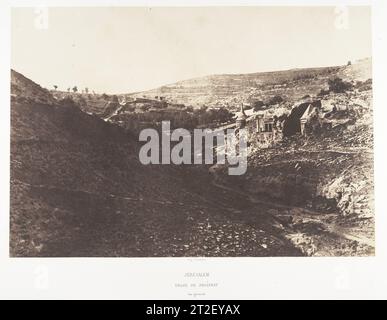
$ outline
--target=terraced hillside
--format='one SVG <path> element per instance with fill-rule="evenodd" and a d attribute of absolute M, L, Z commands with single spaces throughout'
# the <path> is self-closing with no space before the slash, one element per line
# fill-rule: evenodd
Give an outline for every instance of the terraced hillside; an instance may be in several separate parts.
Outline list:
<path fill-rule="evenodd" d="M 266 101 L 272 97 L 279 95 L 285 100 L 292 103 L 298 100 L 307 94 L 312 95 L 318 94 L 320 90 L 327 85 L 327 80 L 334 77 L 340 77 L 347 81 L 364 81 L 372 77 L 372 63 L 371 59 L 363 59 L 346 66 L 298 69 L 282 71 L 242 74 L 211 75 L 205 77 L 181 81 L 152 90 L 138 93 L 134 95 L 140 97 L 145 96 L 149 97 L 160 96 L 165 97 L 167 101 L 198 107 L 203 105 L 210 106 L 226 106 L 233 108 L 242 102 L 249 103 L 258 100 Z"/>

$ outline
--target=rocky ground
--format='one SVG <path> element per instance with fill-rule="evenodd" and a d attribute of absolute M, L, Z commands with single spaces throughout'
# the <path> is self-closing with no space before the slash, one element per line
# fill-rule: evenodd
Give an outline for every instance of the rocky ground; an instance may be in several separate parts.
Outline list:
<path fill-rule="evenodd" d="M 224 186 L 246 195 L 250 202 L 271 206 L 270 214 L 284 222 L 286 237 L 306 255 L 325 256 L 360 255 L 374 255 L 374 235 L 373 180 L 373 143 L 371 98 L 371 91 L 361 93 L 333 94 L 326 98 L 350 107 L 346 112 L 338 112 L 332 122 L 334 127 L 319 133 L 306 136 L 297 135 L 283 140 L 272 148 L 261 149 L 254 144 L 254 137 L 251 138 L 250 152 L 247 175 L 240 177 L 227 175 L 225 170 L 218 170 L 217 175 L 218 181 Z"/>
<path fill-rule="evenodd" d="M 223 191 L 211 184 L 212 178 L 204 167 L 198 172 L 187 168 L 168 166 L 145 166 L 139 163 L 137 141 L 120 128 L 97 117 L 83 112 L 69 101 L 52 101 L 45 90 L 14 73 L 15 79 L 11 107 L 11 172 L 10 255 L 14 257 L 77 257 L 104 256 L 108 257 L 191 256 L 285 256 L 303 255 L 282 233 L 281 229 L 263 207 L 255 208 L 243 202 L 237 193 Z M 32 87 L 34 92 L 22 91 L 26 87 Z M 33 100 L 37 89 L 39 101 Z"/>
<path fill-rule="evenodd" d="M 297 137 L 285 140 L 273 148 L 262 150 L 251 147 L 247 174 L 241 177 L 231 177 L 223 174 L 223 169 L 209 171 L 208 166 L 144 166 L 138 162 L 138 141 L 121 128 L 83 111 L 69 100 L 61 101 L 53 98 L 48 91 L 17 73 L 12 73 L 11 127 L 11 176 L 10 253 L 14 257 L 91 256 L 137 257 L 158 256 L 283 256 L 372 255 L 374 251 L 373 181 L 372 158 L 372 113 L 367 99 L 370 93 L 331 96 L 333 100 L 355 103 L 365 111 L 347 114 L 348 121 L 337 121 L 338 125 L 330 131 L 319 136 Z"/>

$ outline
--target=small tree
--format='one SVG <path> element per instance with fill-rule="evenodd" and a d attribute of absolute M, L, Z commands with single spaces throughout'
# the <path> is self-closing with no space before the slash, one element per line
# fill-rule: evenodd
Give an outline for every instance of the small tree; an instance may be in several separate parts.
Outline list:
<path fill-rule="evenodd" d="M 57 85 L 53 85 L 55 92 L 57 90 L 58 86 Z"/>
<path fill-rule="evenodd" d="M 77 86 L 74 86 L 72 89 L 74 93 L 78 92 L 78 90 Z"/>
<path fill-rule="evenodd" d="M 253 103 L 253 107 L 255 111 L 257 111 L 261 110 L 264 105 L 264 102 L 260 100 L 256 101 Z"/>
<path fill-rule="evenodd" d="M 225 108 L 220 108 L 222 109 L 218 109 L 215 114 L 215 120 L 221 123 L 231 121 L 233 117 L 233 115 L 229 110 Z"/>
<path fill-rule="evenodd" d="M 352 84 L 348 82 L 342 81 L 344 80 L 336 76 L 336 78 L 328 80 L 329 90 L 329 91 L 337 93 L 341 93 L 346 91 L 352 88 Z"/>
<path fill-rule="evenodd" d="M 194 110 L 195 109 L 191 106 L 186 106 L 186 111 L 192 113 Z"/>
<path fill-rule="evenodd" d="M 67 88 L 67 92 L 70 92 L 71 88 L 69 88 L 71 87 Z"/>
<path fill-rule="evenodd" d="M 273 97 L 266 103 L 269 105 L 275 105 L 280 103 L 283 102 L 283 98 L 280 96 L 277 95 Z"/>
<path fill-rule="evenodd" d="M 119 100 L 117 95 L 113 95 L 111 98 L 111 101 L 115 103 L 119 103 Z"/>
<path fill-rule="evenodd" d="M 86 94 L 90 93 L 89 92 L 89 89 L 87 87 L 84 89 Z"/>

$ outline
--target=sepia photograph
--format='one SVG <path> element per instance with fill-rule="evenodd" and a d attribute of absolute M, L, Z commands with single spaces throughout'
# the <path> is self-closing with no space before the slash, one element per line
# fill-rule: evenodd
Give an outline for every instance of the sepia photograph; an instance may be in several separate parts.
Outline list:
<path fill-rule="evenodd" d="M 33 257 L 231 257 L 367 257 L 375 255 L 373 91 L 371 6 L 242 6 L 148 7 L 144 6 L 66 7 L 15 7 L 11 8 L 10 133 L 10 216 L 9 256 L 14 258 Z"/>

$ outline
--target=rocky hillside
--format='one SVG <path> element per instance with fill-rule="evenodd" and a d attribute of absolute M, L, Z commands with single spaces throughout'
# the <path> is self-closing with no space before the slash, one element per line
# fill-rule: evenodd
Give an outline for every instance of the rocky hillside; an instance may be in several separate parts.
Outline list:
<path fill-rule="evenodd" d="M 11 97 L 20 101 L 32 102 L 48 104 L 56 104 L 56 100 L 50 93 L 47 89 L 43 88 L 39 85 L 23 76 L 23 75 L 19 73 L 14 70 L 11 70 Z"/>
<path fill-rule="evenodd" d="M 297 134 L 286 138 L 270 148 L 262 149 L 257 145 L 254 135 L 250 137 L 249 163 L 247 174 L 242 177 L 232 177 L 222 174 L 223 183 L 237 186 L 240 191 L 264 202 L 277 204 L 274 212 L 277 217 L 288 219 L 290 228 L 288 237 L 307 254 L 320 255 L 368 255 L 374 253 L 374 232 L 375 222 L 374 218 L 373 163 L 373 131 L 372 90 L 352 90 L 344 93 L 331 93 L 318 102 L 324 105 L 334 105 L 336 109 L 328 114 L 330 126 L 304 136 Z"/>
<path fill-rule="evenodd" d="M 81 110 L 87 113 L 97 115 L 103 118 L 106 114 L 111 112 L 111 110 L 118 108 L 118 104 L 116 101 L 117 97 L 113 95 L 100 94 L 92 93 L 79 93 L 51 90 L 50 92 L 56 100 L 61 100 L 67 98 L 71 98 L 79 106 Z M 113 103 L 114 107 L 111 107 Z"/>
<path fill-rule="evenodd" d="M 12 72 L 11 125 L 11 177 L 10 256 L 172 256 L 250 256 L 303 255 L 286 238 L 276 219 L 269 215 L 265 207 L 256 208 L 241 200 L 238 194 L 220 192 L 212 183 L 207 171 L 169 166 L 144 166 L 138 162 L 138 142 L 119 127 L 84 112 L 71 99 L 57 100 L 48 92 L 16 72 Z"/>
<path fill-rule="evenodd" d="M 340 77 L 347 81 L 365 81 L 369 79 L 372 79 L 372 60 L 369 58 L 365 58 L 367 59 L 363 59 L 359 60 L 352 64 L 342 68 L 341 69 L 338 73 L 338 77 Z"/>
<path fill-rule="evenodd" d="M 272 148 L 260 149 L 251 138 L 247 175 L 233 177 L 223 174 L 227 170 L 209 170 L 208 166 L 143 166 L 138 159 L 139 141 L 113 122 L 102 120 L 104 113 L 112 115 L 119 106 L 115 98 L 107 96 L 95 100 L 96 104 L 80 103 L 81 94 L 59 96 L 42 88 L 17 72 L 12 71 L 11 96 L 11 228 L 10 251 L 12 256 L 224 256 L 343 255 L 374 255 L 372 96 L 372 80 L 359 83 L 342 93 L 329 92 L 319 98 L 322 105 L 333 105 L 335 111 L 329 112 L 330 128 L 302 136 L 298 134 L 287 137 Z M 368 79 L 370 60 L 347 66 L 318 69 L 312 69 L 260 74 L 262 83 L 251 88 L 267 88 L 261 94 L 288 94 L 287 99 L 313 94 L 311 89 L 322 90 L 331 76 L 339 76 L 353 82 Z M 192 98 L 205 96 L 219 100 L 233 96 L 242 99 L 246 83 L 236 86 L 234 79 L 231 86 L 221 81 L 214 84 L 215 75 L 201 94 L 194 90 L 199 86 L 192 80 Z M 293 111 L 291 101 L 268 107 L 274 114 Z M 125 106 L 125 112 L 134 112 L 138 109 L 149 109 L 149 103 L 140 99 L 132 111 L 132 102 Z M 211 94 L 205 94 L 209 88 L 214 88 Z"/>
<path fill-rule="evenodd" d="M 307 94 L 318 94 L 320 90 L 326 86 L 328 78 L 340 77 L 347 81 L 364 81 L 372 77 L 371 59 L 363 59 L 346 66 L 327 67 L 317 68 L 295 69 L 283 71 L 242 74 L 213 75 L 205 77 L 181 81 L 152 90 L 135 94 L 132 96 L 142 97 L 144 96 L 152 98 L 156 96 L 161 96 L 165 97 L 167 101 L 198 107 L 203 105 L 210 106 L 226 106 L 232 108 L 243 102 L 250 103 L 257 100 L 266 101 L 272 97 L 279 95 L 285 100 L 291 103 L 298 100 Z"/>

